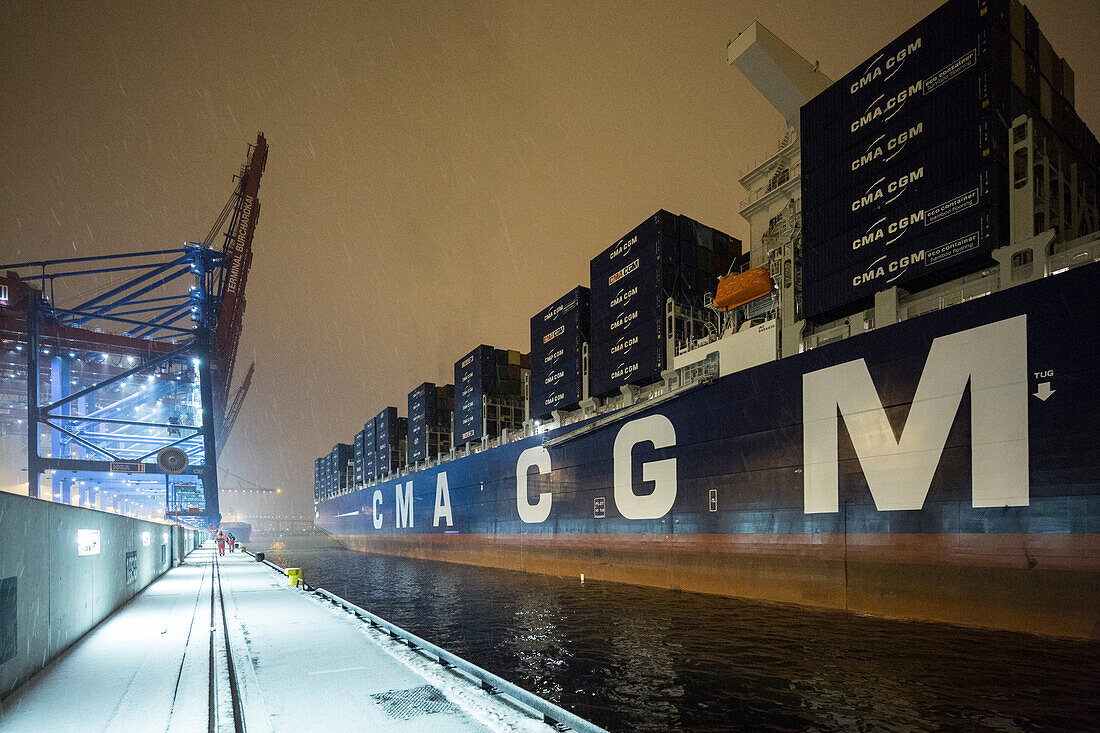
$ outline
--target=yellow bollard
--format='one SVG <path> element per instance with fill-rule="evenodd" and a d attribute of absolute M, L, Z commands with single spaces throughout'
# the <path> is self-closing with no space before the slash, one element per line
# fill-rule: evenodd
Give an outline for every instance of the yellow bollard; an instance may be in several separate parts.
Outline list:
<path fill-rule="evenodd" d="M 298 585 L 303 581 L 301 568 L 287 568 L 286 573 L 288 577 L 288 585 L 294 586 Z"/>

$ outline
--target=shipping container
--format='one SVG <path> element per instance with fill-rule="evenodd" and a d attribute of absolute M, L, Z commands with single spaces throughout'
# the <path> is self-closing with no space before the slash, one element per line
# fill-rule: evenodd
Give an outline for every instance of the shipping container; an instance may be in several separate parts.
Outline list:
<path fill-rule="evenodd" d="M 398 469 L 405 462 L 406 454 L 405 445 L 407 424 L 404 420 L 398 417 L 397 408 L 391 406 L 383 409 L 375 418 L 376 464 L 375 469 L 378 474 L 384 475 Z"/>
<path fill-rule="evenodd" d="M 814 183 L 827 180 L 827 175 L 814 175 L 821 166 L 835 167 L 837 159 L 857 160 L 878 154 L 885 156 L 891 148 L 911 139 L 933 140 L 970 125 L 981 114 L 1006 120 L 1010 112 L 1011 81 L 1008 76 L 1008 62 L 996 65 L 972 52 L 951 67 L 954 71 L 910 83 L 905 81 L 896 82 L 889 95 L 879 98 L 872 108 L 853 110 L 848 115 L 821 119 L 807 111 L 808 105 L 802 108 L 802 175 Z"/>
<path fill-rule="evenodd" d="M 865 209 L 840 215 L 834 221 L 812 214 L 808 223 L 804 222 L 803 283 L 809 283 L 842 268 L 859 263 L 869 263 L 878 258 L 907 247 L 912 240 L 955 218 L 966 215 L 977 209 L 993 207 L 1007 208 L 1008 171 L 1004 164 L 986 164 L 976 170 L 962 171 L 960 176 L 913 197 L 904 196 L 880 209 Z"/>
<path fill-rule="evenodd" d="M 551 343 L 561 335 L 570 332 L 579 332 L 582 337 L 587 337 L 589 317 L 589 288 L 581 286 L 573 289 L 531 318 L 531 342 L 532 354 L 538 354 L 555 347 L 556 343 Z M 523 357 L 516 351 L 516 364 L 519 365 Z"/>
<path fill-rule="evenodd" d="M 1007 243 L 1009 124 L 1022 114 L 1031 118 L 1038 150 L 1065 167 L 1078 161 L 1071 151 L 1100 149 L 1067 101 L 1069 69 L 1049 45 L 1027 9 L 1012 1 L 951 0 L 802 109 L 803 263 L 804 313 L 820 323 L 868 306 L 875 291 L 902 284 L 911 291 L 987 265 L 991 248 Z M 1053 225 L 1058 239 L 1083 235 L 1062 209 L 1043 203 L 1055 199 L 1058 184 L 1047 178 L 1048 192 L 1036 188 L 1035 234 Z M 1083 154 L 1078 177 L 1085 200 L 1096 200 L 1099 175 Z M 1047 169 L 1037 160 L 1032 174 L 1038 183 Z M 968 182 L 975 170 L 982 176 L 975 187 Z"/>
<path fill-rule="evenodd" d="M 806 246 L 813 246 L 823 240 L 819 234 L 823 225 L 846 230 L 855 225 L 844 221 L 871 211 L 881 210 L 892 204 L 902 203 L 992 162 L 1008 164 L 1007 140 L 1002 121 L 983 114 L 972 126 L 965 126 L 937 140 L 922 136 L 896 150 L 894 155 L 868 158 L 866 165 L 860 165 L 856 159 L 823 169 L 816 178 L 803 181 L 802 218 Z M 825 240 L 836 236 L 837 231 L 825 232 Z"/>
<path fill-rule="evenodd" d="M 855 108 L 866 108 L 881 95 L 888 95 L 892 83 L 902 79 L 924 79 L 931 76 L 971 47 L 982 49 L 983 35 L 994 29 L 1007 40 L 1009 33 L 1007 0 L 990 3 L 979 0 L 951 0 L 896 38 L 806 104 L 814 118 L 822 119 L 843 114 Z M 803 137 L 804 143 L 816 144 L 817 140 Z"/>
<path fill-rule="evenodd" d="M 615 393 L 624 384 L 644 384 L 659 380 L 661 371 L 665 369 L 664 318 L 667 300 L 671 298 L 680 305 L 702 307 L 704 293 L 714 291 L 719 277 L 748 264 L 739 240 L 684 216 L 661 210 L 593 259 L 591 263 L 589 370 L 590 390 L 593 396 Z M 623 344 L 629 342 L 639 349 L 644 342 L 646 350 L 644 358 L 633 361 L 622 356 Z"/>
<path fill-rule="evenodd" d="M 487 416 L 483 408 L 486 402 L 506 404 L 522 403 L 522 384 L 524 356 L 519 351 L 498 349 L 485 345 L 481 345 L 455 363 L 454 410 L 454 440 L 456 445 L 463 445 L 468 442 L 481 440 L 483 436 L 497 437 L 499 427 L 486 422 Z M 509 423 L 504 427 L 518 427 Z"/>
<path fill-rule="evenodd" d="M 896 285 L 918 290 L 991 265 L 990 251 L 1002 244 L 1007 234 L 1007 210 L 994 207 L 977 207 L 972 211 L 910 240 L 904 248 L 891 250 L 870 262 L 863 262 L 834 270 L 816 281 L 804 283 L 804 313 L 821 323 L 872 306 L 874 293 Z"/>
<path fill-rule="evenodd" d="M 326 490 L 329 496 L 334 496 L 351 487 L 350 479 L 354 471 L 354 446 L 350 444 L 338 443 L 331 450 L 327 458 L 328 469 Z"/>
<path fill-rule="evenodd" d="M 450 451 L 450 425 L 453 408 L 453 385 L 437 385 L 425 382 L 409 393 L 408 402 L 409 409 L 407 443 L 408 463 L 414 463 L 434 457 L 439 453 Z"/>
<path fill-rule="evenodd" d="M 366 466 L 364 449 L 365 447 L 365 432 L 362 430 L 356 434 L 354 444 L 355 476 L 354 484 L 358 485 L 362 484 L 366 479 Z"/>
<path fill-rule="evenodd" d="M 582 362 L 583 348 L 589 334 L 589 288 L 577 287 L 531 318 L 531 378 L 530 409 L 532 418 L 542 419 L 555 410 L 575 408 L 582 397 Z"/>
<path fill-rule="evenodd" d="M 365 459 L 364 464 L 365 476 L 368 481 L 376 478 L 379 474 L 377 456 L 376 427 L 375 419 L 371 418 L 364 425 L 364 451 Z"/>
<path fill-rule="evenodd" d="M 590 367 L 590 393 L 595 396 L 604 396 L 617 393 L 621 386 L 649 384 L 660 380 L 662 371 L 668 368 L 667 363 L 664 316 L 633 325 L 617 334 L 613 340 L 601 341 L 590 345 L 589 357 Z"/>
<path fill-rule="evenodd" d="M 535 419 L 546 418 L 552 411 L 576 408 L 583 396 L 583 385 L 581 355 L 577 353 L 573 358 L 562 358 L 547 366 L 532 371 L 530 402 L 531 417 Z"/>

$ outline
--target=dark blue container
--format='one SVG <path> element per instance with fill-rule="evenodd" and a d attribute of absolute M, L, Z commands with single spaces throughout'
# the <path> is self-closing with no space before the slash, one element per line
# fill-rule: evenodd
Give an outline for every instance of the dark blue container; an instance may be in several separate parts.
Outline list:
<path fill-rule="evenodd" d="M 889 251 L 874 260 L 832 269 L 816 280 L 804 282 L 804 311 L 810 319 L 825 322 L 871 306 L 875 292 L 896 285 L 916 290 L 953 278 L 991 264 L 989 253 L 1002 243 L 1008 232 L 1007 210 L 989 206 L 976 208 L 908 241 L 904 248 Z"/>
<path fill-rule="evenodd" d="M 532 417 L 538 419 L 548 416 L 554 409 L 570 409 L 576 406 L 582 397 L 582 349 L 589 331 L 589 288 L 577 287 L 531 318 L 531 379 L 530 408 Z"/>
<path fill-rule="evenodd" d="M 905 135 L 934 140 L 923 128 L 929 126 L 938 138 L 971 124 L 980 113 L 995 114 L 1008 118 L 1011 84 L 1006 60 L 998 65 L 974 51 L 942 76 L 947 80 L 939 83 L 937 75 L 926 79 L 891 81 L 891 88 L 868 108 L 863 107 L 821 118 L 812 111 L 812 102 L 802 108 L 802 171 L 812 181 L 829 178 L 817 169 L 839 159 L 856 157 L 851 153 L 873 151 L 874 147 Z"/>
<path fill-rule="evenodd" d="M 803 227 L 803 246 L 811 248 L 855 226 L 869 215 L 895 205 L 907 205 L 921 195 L 971 172 L 976 172 L 994 162 L 1007 165 L 1006 139 L 1002 122 L 984 114 L 974 125 L 962 128 L 937 141 L 919 138 L 898 150 L 887 160 L 883 157 L 868 160 L 867 166 L 854 161 L 830 169 L 832 173 L 828 180 L 803 181 L 802 221 Z"/>
<path fill-rule="evenodd" d="M 399 445 L 400 435 L 398 424 L 397 408 L 391 406 L 383 409 L 375 418 L 376 464 L 376 470 L 383 474 L 398 469 L 396 453 Z"/>
<path fill-rule="evenodd" d="M 1008 37 L 1007 0 L 950 0 L 874 54 L 805 105 L 817 120 L 859 108 L 865 109 L 878 97 L 889 93 L 892 81 L 931 77 L 969 49 L 974 48 L 990 53 L 997 49 L 982 37 L 994 30 L 1006 42 Z M 814 139 L 803 137 L 804 141 L 814 143 Z"/>
<path fill-rule="evenodd" d="M 483 401 L 483 394 L 478 392 L 460 400 L 456 399 L 454 434 L 455 433 L 455 444 L 460 446 L 470 442 L 480 441 L 484 434 Z"/>
<path fill-rule="evenodd" d="M 378 468 L 376 434 L 376 423 L 373 417 L 364 424 L 364 467 L 365 475 L 368 480 L 376 477 L 379 473 Z"/>
<path fill-rule="evenodd" d="M 590 345 L 590 391 L 595 396 L 603 396 L 617 393 L 620 387 L 626 385 L 644 385 L 659 381 L 661 373 L 666 367 L 666 344 L 664 330 L 664 317 L 635 324 L 616 332 L 612 338 Z"/>
<path fill-rule="evenodd" d="M 1005 208 L 1003 192 L 1008 186 L 1006 169 L 1001 165 L 991 165 L 977 172 L 970 172 L 919 197 L 907 204 L 895 204 L 881 211 L 860 212 L 853 228 L 851 219 L 838 223 L 835 227 L 823 226 L 823 231 L 835 231 L 840 233 L 823 243 L 818 241 L 817 223 L 812 226 L 807 238 L 814 243 L 805 245 L 803 255 L 803 290 L 811 290 L 813 283 L 838 271 L 853 267 L 862 271 L 882 258 L 892 259 L 907 254 L 912 255 L 920 248 L 914 243 L 928 233 L 980 211 Z M 888 287 L 894 283 L 885 278 L 881 281 Z M 975 256 L 986 254 L 975 250 Z"/>
<path fill-rule="evenodd" d="M 408 420 L 407 447 L 409 463 L 413 463 L 426 459 L 430 456 L 428 437 L 429 429 L 436 426 L 438 418 L 438 409 L 437 386 L 433 383 L 424 382 L 408 394 L 408 402 L 409 415 Z"/>
<path fill-rule="evenodd" d="M 357 485 L 363 483 L 365 479 L 365 461 L 364 444 L 365 432 L 362 430 L 356 434 L 354 444 L 355 476 L 355 482 Z"/>

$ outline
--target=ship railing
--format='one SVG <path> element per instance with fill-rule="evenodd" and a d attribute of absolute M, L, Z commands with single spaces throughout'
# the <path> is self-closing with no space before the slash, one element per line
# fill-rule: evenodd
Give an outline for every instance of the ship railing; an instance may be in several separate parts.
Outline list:
<path fill-rule="evenodd" d="M 444 669 L 451 670 L 479 684 L 481 689 L 492 694 L 505 695 L 514 704 L 534 717 L 540 717 L 547 725 L 580 733 L 607 733 L 604 729 L 551 702 L 544 699 L 376 615 L 322 588 L 309 586 L 303 582 L 303 590 L 321 597 L 354 616 L 425 657 L 433 660 Z M 262 563 L 286 575 L 285 569 L 265 559 Z"/>
<path fill-rule="evenodd" d="M 1064 251 L 1051 255 L 1047 258 L 1046 275 L 1055 275 L 1072 268 L 1100 260 L 1100 233 L 1095 233 L 1084 238 L 1082 243 Z"/>

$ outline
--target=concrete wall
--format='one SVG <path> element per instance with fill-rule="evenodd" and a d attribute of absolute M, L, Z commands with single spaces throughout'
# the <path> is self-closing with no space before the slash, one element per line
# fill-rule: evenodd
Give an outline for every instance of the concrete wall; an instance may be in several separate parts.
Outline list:
<path fill-rule="evenodd" d="M 0 493 L 0 699 L 4 698 L 36 672 L 172 566 L 201 541 L 197 532 L 169 525 L 6 493 Z M 77 538 L 80 529 L 100 530 L 99 554 L 79 556 Z M 131 561 L 134 571 L 127 573 L 127 553 L 137 553 Z M 148 532 L 149 545 L 144 544 L 143 534 Z"/>

